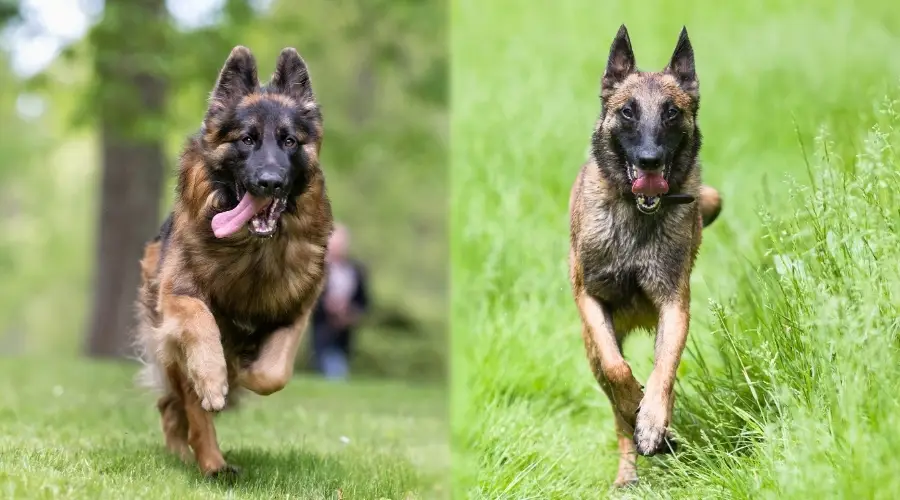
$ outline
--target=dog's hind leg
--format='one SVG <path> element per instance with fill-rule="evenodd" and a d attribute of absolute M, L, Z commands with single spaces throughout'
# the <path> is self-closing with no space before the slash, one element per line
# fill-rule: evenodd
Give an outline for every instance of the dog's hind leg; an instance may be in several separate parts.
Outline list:
<path fill-rule="evenodd" d="M 260 395 L 269 395 L 279 391 L 285 387 L 290 380 L 293 374 L 296 355 L 304 332 L 307 327 L 316 295 L 302 306 L 302 314 L 292 325 L 278 329 L 271 334 L 262 345 L 256 358 L 249 365 L 240 369 L 237 376 L 238 384 Z"/>
<path fill-rule="evenodd" d="M 613 324 L 610 312 L 594 299 L 582 292 L 578 298 L 577 303 L 583 322 L 583 337 L 592 372 L 611 402 L 614 415 L 620 456 L 618 473 L 614 485 L 621 487 L 634 483 L 638 480 L 635 465 L 636 457 L 634 443 L 631 437 L 634 431 L 635 419 L 643 393 L 640 385 L 634 377 L 630 367 L 623 357 Z"/>
<path fill-rule="evenodd" d="M 183 376 L 181 369 L 175 365 L 166 371 L 170 384 L 176 389 L 177 396 L 182 403 L 182 407 L 187 425 L 187 441 L 194 454 L 197 464 L 204 475 L 208 477 L 217 477 L 223 475 L 236 474 L 238 469 L 227 464 L 219 447 L 213 420 L 214 414 L 204 410 L 197 394 L 189 380 Z"/>
<path fill-rule="evenodd" d="M 191 459 L 191 451 L 188 442 L 188 422 L 184 404 L 179 390 L 172 389 L 158 400 L 157 407 L 160 413 L 163 432 L 167 449 L 186 463 Z M 178 369 L 176 365 L 173 369 Z"/>
<path fill-rule="evenodd" d="M 677 370 L 686 341 L 689 327 L 689 293 L 686 284 L 683 292 L 676 300 L 661 305 L 655 345 L 654 366 L 648 381 L 644 397 L 641 402 L 636 424 L 634 438 L 638 453 L 646 456 L 673 451 L 675 445 L 668 433 L 667 427 L 670 423 L 674 401 L 674 386 Z"/>
<path fill-rule="evenodd" d="M 617 434 L 618 443 L 619 461 L 617 476 L 613 484 L 616 487 L 625 487 L 637 483 L 638 479 L 636 467 L 636 457 L 635 446 L 628 425 L 617 411 L 614 411 L 615 417 L 615 426 Z"/>

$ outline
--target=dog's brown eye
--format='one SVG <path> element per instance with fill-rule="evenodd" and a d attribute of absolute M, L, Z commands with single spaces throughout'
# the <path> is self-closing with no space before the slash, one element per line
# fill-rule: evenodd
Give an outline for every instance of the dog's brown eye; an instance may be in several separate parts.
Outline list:
<path fill-rule="evenodd" d="M 245 136 L 242 138 L 242 142 L 247 145 L 251 147 L 254 143 L 254 141 L 252 137 L 248 136 Z"/>
<path fill-rule="evenodd" d="M 676 118 L 679 114 L 679 109 L 674 107 L 672 107 L 667 110 L 665 115 L 666 119 L 671 120 Z"/>
<path fill-rule="evenodd" d="M 625 107 L 620 110 L 620 113 L 625 119 L 630 120 L 634 118 L 634 114 L 632 109 L 629 107 Z"/>
<path fill-rule="evenodd" d="M 290 148 L 294 147 L 296 145 L 296 141 L 295 139 L 291 137 L 287 137 L 284 141 L 284 146 Z"/>

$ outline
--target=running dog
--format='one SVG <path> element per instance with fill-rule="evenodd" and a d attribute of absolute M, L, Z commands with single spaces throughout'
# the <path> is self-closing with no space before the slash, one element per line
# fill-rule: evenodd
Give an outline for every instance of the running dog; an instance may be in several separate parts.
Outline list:
<path fill-rule="evenodd" d="M 282 50 L 268 86 L 259 85 L 255 58 L 246 47 L 234 47 L 215 84 L 200 132 L 189 138 L 181 156 L 175 206 L 156 237 L 145 246 L 138 302 L 138 346 L 146 365 L 145 379 L 164 392 L 157 402 L 167 448 L 185 460 L 194 458 L 204 476 L 232 475 L 239 470 L 226 462 L 217 443 L 213 414 L 233 405 L 240 387 L 264 396 L 279 391 L 290 381 L 300 340 L 323 286 L 325 250 L 334 222 L 318 158 L 323 134 L 322 116 L 313 92 L 307 65 L 294 48 Z"/>
<path fill-rule="evenodd" d="M 614 485 L 622 486 L 636 482 L 635 452 L 647 456 L 670 451 L 674 444 L 667 429 L 671 421 L 675 375 L 686 340 L 689 324 L 690 277 L 701 241 L 702 228 L 714 222 L 722 208 L 717 190 L 701 184 L 698 156 L 702 138 L 697 122 L 699 91 L 692 46 L 683 28 L 668 66 L 659 72 L 638 71 L 627 30 L 623 24 L 612 43 L 601 86 L 601 111 L 593 132 L 590 158 L 581 168 L 570 195 L 570 283 L 583 326 L 583 341 L 593 374 L 612 404 L 621 462 Z M 639 328 L 656 329 L 655 362 L 646 389 L 636 380 L 620 349 L 627 334 Z"/>

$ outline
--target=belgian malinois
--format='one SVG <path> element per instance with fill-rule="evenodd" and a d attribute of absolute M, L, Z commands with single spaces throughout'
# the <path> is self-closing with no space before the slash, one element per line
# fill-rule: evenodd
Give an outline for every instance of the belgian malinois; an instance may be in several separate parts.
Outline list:
<path fill-rule="evenodd" d="M 187 461 L 192 453 L 204 476 L 232 475 L 238 469 L 227 463 L 219 449 L 212 415 L 232 405 L 240 387 L 264 396 L 281 390 L 291 378 L 299 343 L 323 286 L 325 249 L 332 229 L 332 212 L 318 158 L 323 134 L 322 119 L 305 62 L 292 47 L 282 50 L 269 85 L 260 87 L 254 55 L 242 45 L 233 49 L 217 79 L 200 132 L 189 139 L 182 153 L 174 208 L 157 237 L 145 246 L 138 304 L 138 344 L 147 368 L 145 374 L 163 393 L 157 404 L 168 449 Z"/>
<path fill-rule="evenodd" d="M 635 452 L 645 456 L 672 451 L 675 444 L 668 431 L 673 407 L 673 385 L 689 328 L 690 276 L 701 241 L 702 228 L 714 222 L 722 207 L 717 190 L 701 185 L 698 157 L 702 138 L 697 122 L 699 91 L 692 46 L 684 28 L 668 65 L 660 72 L 638 71 L 627 30 L 623 24 L 612 43 L 601 86 L 601 111 L 593 132 L 590 158 L 581 168 L 570 195 L 570 281 L 583 326 L 583 340 L 593 375 L 612 403 L 620 457 L 616 486 L 636 483 Z M 656 329 L 654 367 L 644 391 L 622 354 L 621 346 L 628 333 L 639 328 Z"/>

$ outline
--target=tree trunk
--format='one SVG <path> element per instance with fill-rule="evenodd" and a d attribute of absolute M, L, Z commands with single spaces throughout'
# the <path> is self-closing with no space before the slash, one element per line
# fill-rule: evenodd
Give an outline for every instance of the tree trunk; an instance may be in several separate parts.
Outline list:
<path fill-rule="evenodd" d="M 94 35 L 98 109 L 100 121 L 102 169 L 96 255 L 94 266 L 94 297 L 89 319 L 86 349 L 90 357 L 119 357 L 131 355 L 132 336 L 135 325 L 134 304 L 140 277 L 139 261 L 145 244 L 158 231 L 160 198 L 165 168 L 165 156 L 160 123 L 165 108 L 166 82 L 156 65 L 163 56 L 166 16 L 164 0 L 107 0 L 103 19 Z"/>

